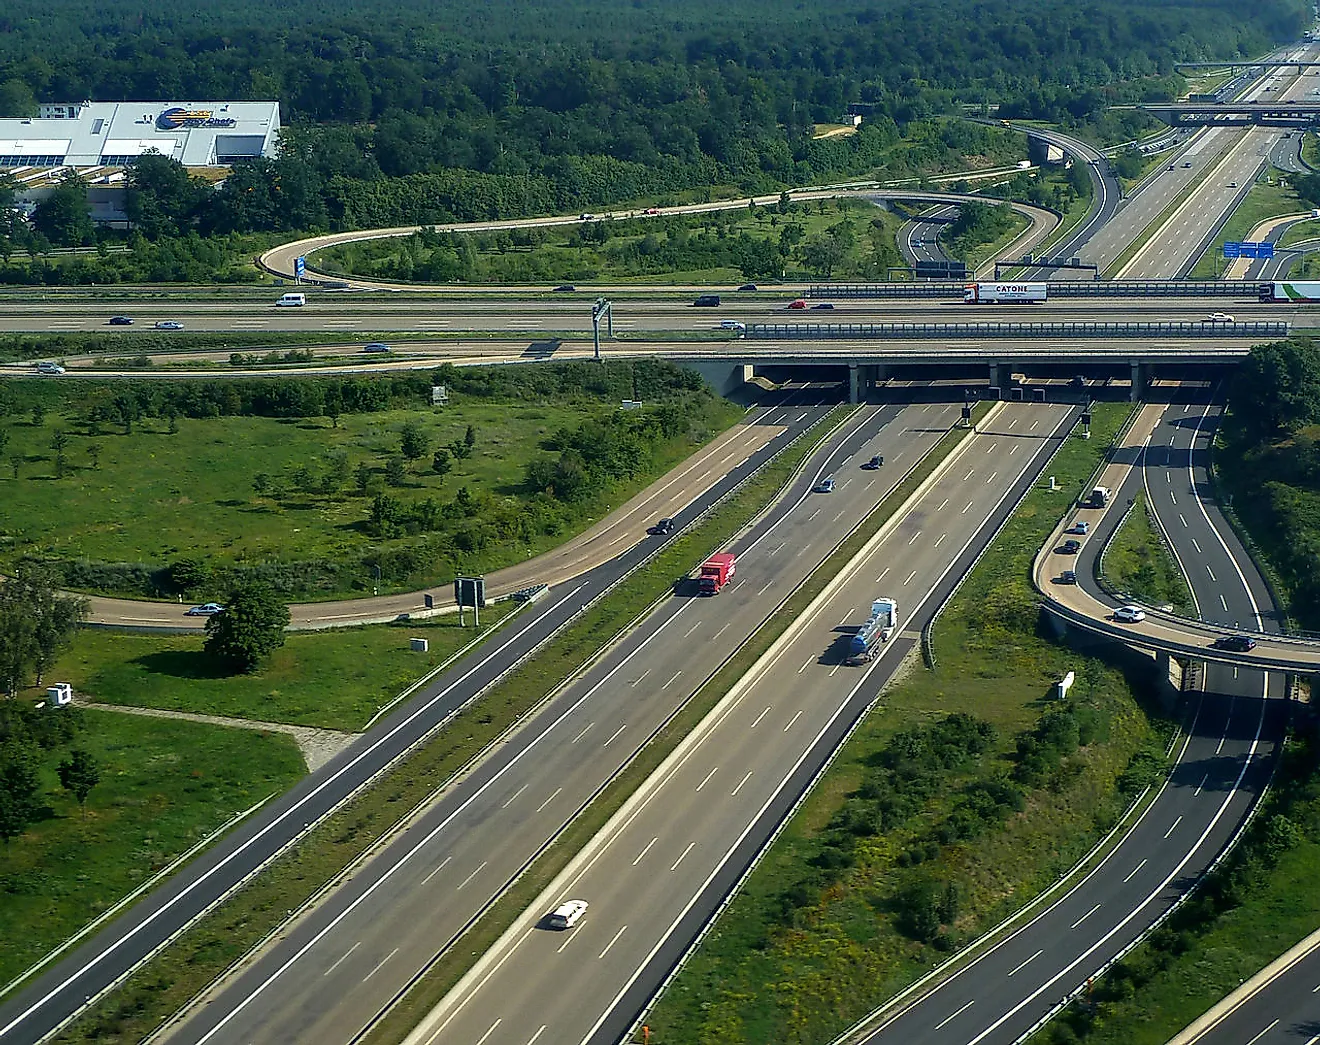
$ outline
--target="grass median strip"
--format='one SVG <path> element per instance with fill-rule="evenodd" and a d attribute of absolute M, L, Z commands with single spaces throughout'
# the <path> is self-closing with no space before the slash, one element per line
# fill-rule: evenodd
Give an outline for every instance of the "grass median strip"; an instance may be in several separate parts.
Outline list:
<path fill-rule="evenodd" d="M 1158 530 L 1144 493 L 1138 493 L 1134 506 L 1127 514 L 1105 550 L 1102 560 L 1102 580 L 1109 589 L 1121 595 L 1155 606 L 1170 605 L 1177 613 L 1195 617 L 1195 606 L 1187 583 Z"/>
<path fill-rule="evenodd" d="M 101 1044 L 139 1042 L 280 925 L 290 910 L 297 909 L 437 792 L 436 781 L 448 781 L 601 648 L 601 637 L 615 635 L 668 589 L 675 578 L 767 506 L 819 439 L 805 439 L 787 450 L 705 520 L 596 605 L 380 781 L 318 827 L 226 903 L 200 921 L 120 987 L 59 1034 L 55 1041 Z M 816 428 L 822 437 L 830 428 L 833 417 Z"/>
<path fill-rule="evenodd" d="M 867 541 L 893 516 L 919 486 L 968 434 L 968 429 L 955 428 L 942 439 L 919 464 L 781 605 L 744 645 L 718 669 L 631 763 L 625 768 L 449 954 L 439 960 L 413 990 L 377 1026 L 366 1041 L 378 1045 L 399 1041 L 442 999 L 479 956 L 485 953 L 574 857 L 596 835 L 636 789 L 662 764 L 677 745 L 696 727 Z M 987 403 L 974 408 L 976 421 L 988 411 Z"/>
<path fill-rule="evenodd" d="M 1163 748 L 1133 696 L 1133 684 L 1110 665 L 1071 652 L 1035 634 L 1039 602 L 1028 577 L 1034 554 L 1092 471 L 1130 408 L 1124 403 L 1097 406 L 1091 442 L 1069 438 L 1048 466 L 1060 489 L 1036 485 L 969 577 L 939 622 L 937 670 L 914 669 L 887 691 L 648 1018 L 653 1043 L 825 1042 L 1052 883 L 1090 848 L 1147 780 L 1163 771 Z M 1068 702 L 1049 700 L 1053 681 L 1074 669 L 1081 681 Z"/>

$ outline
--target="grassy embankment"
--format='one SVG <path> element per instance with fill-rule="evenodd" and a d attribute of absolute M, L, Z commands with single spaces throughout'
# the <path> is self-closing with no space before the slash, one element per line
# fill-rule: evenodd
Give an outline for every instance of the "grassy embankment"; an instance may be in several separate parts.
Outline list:
<path fill-rule="evenodd" d="M 1177 613 L 1195 617 L 1195 605 L 1186 581 L 1167 547 L 1153 518 L 1144 493 L 1140 493 L 1105 551 L 1103 562 L 1103 580 L 1115 591 L 1126 594 L 1148 605 L 1171 605 Z"/>
<path fill-rule="evenodd" d="M 418 678 L 507 617 L 517 604 L 503 601 L 483 609 L 480 634 L 474 629 L 470 613 L 465 615 L 466 627 L 459 628 L 457 614 L 407 623 L 288 634 L 285 645 L 253 674 L 231 675 L 217 669 L 203 651 L 201 636 L 84 630 L 50 674 L 72 684 L 75 691 L 97 702 L 292 724 L 354 732 L 361 730 L 378 709 Z M 430 648 L 424 655 L 409 650 L 410 637 L 427 638 Z"/>
<path fill-rule="evenodd" d="M 1223 272 L 1227 263 L 1222 257 L 1222 246 L 1225 241 L 1240 241 L 1248 239 L 1255 226 L 1268 218 L 1309 210 L 1309 206 L 1303 203 L 1292 190 L 1259 180 L 1251 188 L 1244 199 L 1197 261 L 1190 275 L 1194 279 L 1210 279 Z"/>
<path fill-rule="evenodd" d="M 611 636 L 672 587 L 673 579 L 736 531 L 769 502 L 816 440 L 808 438 L 784 453 L 690 533 L 678 539 L 622 587 L 608 595 L 397 768 L 387 778 L 343 808 L 229 902 L 189 930 L 157 960 L 135 973 L 116 993 L 65 1030 L 57 1040 L 102 1045 L 137 1042 L 285 918 L 286 912 L 301 905 L 337 872 L 362 855 L 402 817 L 433 793 L 576 669 Z"/>
<path fill-rule="evenodd" d="M 55 768 L 69 750 L 65 746 L 43 754 L 40 777 L 47 815 L 0 849 L 0 940 L 0 985 L 6 984 L 72 934 L 240 812 L 291 786 L 306 770 L 294 741 L 287 736 L 89 710 L 74 710 L 84 724 L 71 744 L 89 752 L 100 769 L 100 781 L 88 796 L 85 819 L 72 795 L 61 789 Z"/>
<path fill-rule="evenodd" d="M 60 789 L 54 768 L 67 753 L 64 746 L 43 754 L 42 780 L 50 813 L 0 852 L 0 888 L 11 895 L 0 907 L 0 934 L 14 943 L 0 954 L 0 986 L 243 808 L 288 788 L 305 770 L 292 738 L 282 735 L 88 709 L 74 713 L 88 724 L 72 743 L 89 751 L 99 765 L 102 780 L 91 793 L 83 819 L 71 797 Z M 355 731 L 404 688 L 479 636 L 468 617 L 468 628 L 460 629 L 455 618 L 293 635 L 254 675 L 229 676 L 215 672 L 197 637 L 83 630 L 49 673 L 95 701 Z M 502 602 L 484 610 L 481 634 L 485 634 L 514 608 Z M 425 655 L 408 652 L 409 637 L 428 637 L 431 649 Z M 45 693 L 36 689 L 24 697 L 39 700 Z"/>
<path fill-rule="evenodd" d="M 1122 673 L 1036 636 L 1036 598 L 1028 580 L 1032 557 L 1092 470 L 1130 408 L 1104 403 L 1097 410 L 1093 441 L 1069 440 L 1049 466 L 1061 489 L 1034 489 L 964 585 L 935 630 L 936 670 L 919 669 L 889 689 L 649 1018 L 653 1042 L 829 1041 L 839 1031 L 1057 878 L 1119 814 L 1133 790 L 1163 770 L 1163 749 Z M 939 726 L 955 711 L 976 717 L 989 733 L 988 745 L 959 747 L 953 725 Z M 1071 668 L 1083 680 L 1068 708 L 1048 701 L 1053 682 Z M 1056 729 L 1074 731 L 1061 748 L 1050 739 Z"/>
<path fill-rule="evenodd" d="M 528 387 L 508 395 L 453 395 L 444 410 L 400 409 L 326 417 L 145 417 L 130 426 L 88 420 L 91 405 L 108 401 L 111 391 L 79 385 L 73 398 L 38 406 L 52 387 L 29 381 L 10 384 L 10 419 L 0 418 L 0 438 L 4 443 L 0 482 L 6 510 L 0 524 L 0 561 L 8 565 L 25 556 L 62 561 L 68 584 L 111 594 L 152 595 L 159 585 L 153 573 L 180 559 L 200 560 L 217 580 L 190 585 L 185 596 L 199 601 L 222 596 L 227 570 L 258 564 L 279 564 L 289 598 L 326 598 L 367 591 L 401 591 L 450 580 L 455 570 L 481 575 L 548 551 L 612 510 L 742 416 L 742 409 L 715 397 L 691 392 L 659 400 L 680 406 L 685 432 L 652 441 L 633 437 L 627 465 L 613 479 L 588 477 L 585 493 L 569 503 L 527 490 L 522 479 L 527 462 L 550 457 L 557 433 L 612 416 L 617 408 L 592 387 L 562 394 L 539 390 L 529 372 Z M 433 471 L 433 451 L 464 443 L 470 425 L 475 441 L 466 457 L 451 453 L 447 475 Z M 426 446 L 415 461 L 399 455 L 405 424 L 416 425 Z M 406 520 L 373 528 L 370 518 L 379 494 Z M 57 478 L 56 437 L 65 438 L 63 478 Z M 423 526 L 405 521 L 424 509 L 434 516 Z M 396 485 L 388 469 L 403 465 Z M 382 564 L 378 581 L 372 563 Z"/>

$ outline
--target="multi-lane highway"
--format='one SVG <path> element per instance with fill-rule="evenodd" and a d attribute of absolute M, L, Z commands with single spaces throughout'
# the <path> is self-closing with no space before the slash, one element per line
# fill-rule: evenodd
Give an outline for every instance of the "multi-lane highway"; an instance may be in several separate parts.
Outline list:
<path fill-rule="evenodd" d="M 795 798 L 804 780 L 856 718 L 909 647 L 951 570 L 983 538 L 1008 495 L 1042 466 L 1045 452 L 1076 417 L 1075 410 L 1055 405 L 1007 405 L 963 442 L 956 456 L 811 606 L 697 730 L 410 1038 L 414 1042 L 500 1045 L 542 1040 L 566 1044 L 616 1041 L 747 858 L 744 843 L 752 832 L 764 833 L 779 817 L 766 814 Z M 904 635 L 871 665 L 850 668 L 843 663 L 851 633 L 880 594 L 898 599 Z M 548 932 L 537 923 L 542 913 L 572 896 L 588 900 L 591 906 L 580 925 L 566 933 Z"/>
<path fill-rule="evenodd" d="M 1187 697 L 1183 732 L 1175 744 L 1175 769 L 1129 828 L 1082 879 L 1026 922 L 912 1003 L 885 1014 L 851 1040 L 873 1043 L 1017 1043 L 1177 904 L 1233 838 L 1266 785 L 1287 718 L 1280 676 L 1211 665 Z M 1161 438 L 1118 493 L 1118 504 L 1145 486 L 1158 517 L 1178 548 L 1203 617 L 1222 624 L 1252 623 L 1256 628 L 1271 628 L 1270 608 L 1262 581 L 1209 500 L 1205 469 L 1212 414 L 1202 402 L 1171 406 L 1170 423 L 1159 428 Z M 1077 569 L 1084 582 L 1098 550 L 1116 526 L 1120 512 L 1110 512 L 1088 539 Z M 1175 505 L 1169 494 L 1189 490 L 1198 510 Z M 1139 454 L 1145 436 L 1138 433 L 1131 452 Z"/>
<path fill-rule="evenodd" d="M 650 557 L 669 538 L 655 537 L 623 549 L 605 563 L 557 587 L 518 618 L 514 628 L 501 632 L 454 664 L 336 758 L 280 797 L 212 848 L 186 865 L 178 874 L 0 1006 L 0 1043 L 38 1041 L 66 1022 L 158 950 L 177 933 L 218 902 L 356 792 L 442 725 L 605 591 Z M 768 409 L 762 419 L 783 428 L 783 433 L 728 471 L 676 516 L 682 528 L 830 410 L 828 404 L 817 402 Z"/>
<path fill-rule="evenodd" d="M 272 304 L 185 302 L 157 305 L 144 315 L 139 308 L 140 326 L 110 326 L 109 319 L 126 311 L 123 305 L 69 304 L 58 306 L 13 303 L 0 315 L 0 330 L 57 333 L 96 331 L 119 336 L 134 334 L 131 351 L 156 334 L 150 325 L 159 320 L 181 322 L 186 330 L 257 334 L 284 331 L 349 334 L 501 332 L 516 337 L 519 333 L 564 332 L 588 335 L 592 329 L 590 302 L 557 299 L 484 301 L 407 301 L 372 300 L 322 293 L 302 308 L 277 308 Z M 1320 309 L 1297 304 L 1261 304 L 1252 294 L 1211 299 L 1202 297 L 1056 297 L 1028 307 L 965 304 L 960 293 L 951 292 L 947 297 L 908 299 L 812 299 L 804 310 L 788 307 L 793 297 L 772 300 L 725 293 L 719 307 L 694 307 L 690 301 L 631 300 L 613 305 L 615 333 L 671 332 L 719 332 L 736 337 L 722 322 L 763 323 L 803 322 L 818 323 L 1073 321 L 1207 321 L 1211 313 L 1232 306 L 1232 315 L 1241 320 L 1280 320 L 1308 325 L 1320 316 Z"/>
<path fill-rule="evenodd" d="M 567 687 L 490 757 L 322 905 L 293 927 L 250 968 L 207 999 L 192 1018 L 169 1037 L 180 1042 L 349 1042 L 488 905 L 523 867 L 747 638 L 765 618 L 870 511 L 958 418 L 956 405 L 929 404 L 905 407 L 864 407 L 800 478 L 785 505 L 729 547 L 739 555 L 735 581 L 716 599 L 695 597 L 686 585 Z M 838 480 L 834 494 L 812 493 L 819 478 L 832 472 Z M 882 452 L 887 464 L 877 471 L 861 471 L 857 465 Z"/>

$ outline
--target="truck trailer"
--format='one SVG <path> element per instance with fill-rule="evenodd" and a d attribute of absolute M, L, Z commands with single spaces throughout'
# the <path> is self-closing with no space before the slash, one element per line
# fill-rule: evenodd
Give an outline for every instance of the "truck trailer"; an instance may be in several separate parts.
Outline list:
<path fill-rule="evenodd" d="M 897 628 L 897 604 L 893 598 L 881 597 L 873 601 L 869 618 L 853 636 L 850 641 L 849 652 L 846 663 L 850 665 L 860 665 L 868 662 L 876 656 L 883 643 L 889 639 Z"/>
<path fill-rule="evenodd" d="M 1022 283 L 979 282 L 965 285 L 964 304 L 1032 304 L 1047 301 L 1048 284 L 1042 282 Z"/>
<path fill-rule="evenodd" d="M 719 593 L 735 573 L 736 556 L 732 553 L 718 553 L 713 555 L 702 565 L 698 581 L 700 593 L 704 595 L 714 595 Z"/>
<path fill-rule="evenodd" d="M 1320 302 L 1320 281 L 1291 281 L 1287 282 L 1266 282 L 1259 285 L 1259 300 L 1266 303 L 1281 302 L 1292 302 L 1297 303 Z"/>

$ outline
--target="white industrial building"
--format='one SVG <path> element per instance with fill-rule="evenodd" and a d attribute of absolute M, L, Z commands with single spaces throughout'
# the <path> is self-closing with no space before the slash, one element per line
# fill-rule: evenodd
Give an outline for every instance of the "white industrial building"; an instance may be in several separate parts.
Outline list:
<path fill-rule="evenodd" d="M 244 159 L 276 155 L 280 125 L 278 101 L 210 102 L 85 102 L 77 104 L 43 104 L 36 119 L 0 119 L 0 168 L 48 169 L 61 167 L 88 168 L 122 167 L 150 151 L 174 158 L 187 167 L 223 167 Z"/>

